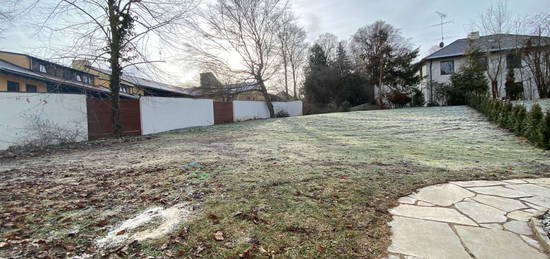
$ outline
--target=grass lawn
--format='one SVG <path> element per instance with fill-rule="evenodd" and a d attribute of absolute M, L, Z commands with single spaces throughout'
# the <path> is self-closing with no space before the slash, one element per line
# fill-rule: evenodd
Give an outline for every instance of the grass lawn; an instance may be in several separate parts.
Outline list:
<path fill-rule="evenodd" d="M 106 235 L 110 228 L 154 206 L 167 207 L 184 203 L 194 210 L 191 217 L 173 233 L 160 239 L 132 244 L 109 251 L 120 256 L 246 257 L 268 257 L 316 258 L 382 257 L 390 242 L 389 215 L 387 210 L 397 204 L 396 200 L 420 187 L 452 180 L 495 179 L 550 176 L 550 153 L 532 147 L 526 141 L 498 128 L 472 109 L 463 106 L 406 109 L 341 113 L 247 122 L 179 131 L 117 143 L 108 142 L 67 151 L 55 151 L 38 157 L 0 160 L 0 257 L 58 256 L 99 253 L 95 248 L 96 240 Z M 223 232 L 223 241 L 215 240 L 214 233 Z"/>
<path fill-rule="evenodd" d="M 538 103 L 541 107 L 543 111 L 543 112 L 550 111 L 550 99 L 541 99 L 539 100 L 535 101 L 537 102 L 527 100 L 513 101 L 514 104 L 521 104 L 525 106 L 528 110 L 530 110 L 534 103 Z"/>

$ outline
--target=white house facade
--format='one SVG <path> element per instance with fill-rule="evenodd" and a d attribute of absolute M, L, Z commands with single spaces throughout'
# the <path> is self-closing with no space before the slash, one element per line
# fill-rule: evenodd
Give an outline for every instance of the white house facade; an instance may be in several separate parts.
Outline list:
<path fill-rule="evenodd" d="M 438 99 L 437 90 L 438 84 L 451 84 L 451 78 L 452 74 L 459 71 L 460 67 L 467 63 L 467 59 L 466 55 L 470 48 L 476 48 L 486 55 L 481 62 L 485 68 L 487 78 L 489 83 L 487 92 L 491 93 L 491 81 L 489 75 L 497 80 L 498 97 L 502 98 L 506 98 L 506 91 L 505 84 L 509 69 L 514 69 L 515 81 L 523 85 L 525 99 L 538 99 L 538 95 L 537 88 L 530 72 L 525 63 L 521 58 L 519 50 L 528 39 L 533 36 L 523 35 L 501 34 L 481 36 L 477 32 L 469 34 L 467 38 L 459 39 L 435 52 L 423 59 L 420 73 L 422 78 L 419 87 L 424 94 L 426 104 L 433 103 L 444 104 L 445 100 Z"/>

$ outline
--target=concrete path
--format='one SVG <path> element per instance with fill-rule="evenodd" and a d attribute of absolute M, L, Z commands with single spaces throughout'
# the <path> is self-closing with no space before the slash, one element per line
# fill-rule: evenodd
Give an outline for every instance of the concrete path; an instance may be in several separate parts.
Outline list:
<path fill-rule="evenodd" d="M 390 224 L 392 231 L 392 243 L 389 249 L 389 259 L 404 258 L 475 258 L 479 259 L 492 258 L 549 258 L 543 251 L 540 245 L 536 240 L 528 224 L 528 220 L 539 211 L 550 208 L 550 178 L 543 179 L 525 179 L 517 180 L 456 182 L 426 187 L 411 195 L 401 198 L 398 206 L 389 211 L 394 217 Z"/>

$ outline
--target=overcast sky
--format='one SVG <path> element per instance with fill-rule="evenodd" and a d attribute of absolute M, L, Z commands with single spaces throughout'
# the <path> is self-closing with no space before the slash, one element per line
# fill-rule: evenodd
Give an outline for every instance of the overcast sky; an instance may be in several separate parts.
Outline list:
<path fill-rule="evenodd" d="M 438 11 L 448 15 L 446 20 L 452 22 L 444 26 L 445 43 L 448 44 L 459 38 L 464 38 L 470 32 L 475 30 L 474 24 L 479 21 L 479 15 L 495 1 L 485 0 L 352 0 L 296 0 L 291 1 L 296 12 L 300 17 L 300 21 L 309 33 L 309 39 L 315 39 L 319 34 L 330 32 L 342 39 L 347 39 L 361 27 L 379 20 L 383 20 L 400 29 L 404 37 L 409 38 L 416 47 L 421 47 L 421 53 L 425 54 L 431 47 L 438 44 L 441 40 L 441 31 L 439 26 L 432 27 L 432 25 L 440 23 L 440 17 L 435 13 Z M 508 0 L 508 9 L 514 16 L 522 16 L 535 14 L 543 12 L 550 12 L 550 0 Z"/>
<path fill-rule="evenodd" d="M 441 41 L 440 27 L 431 25 L 440 23 L 440 17 L 435 13 L 437 11 L 447 14 L 446 21 L 452 22 L 444 26 L 445 43 L 448 44 L 459 38 L 463 38 L 470 32 L 475 30 L 474 24 L 479 20 L 479 15 L 495 1 L 488 0 L 346 0 L 289 0 L 299 19 L 299 23 L 308 31 L 308 38 L 311 42 L 320 34 L 328 32 L 335 34 L 341 40 L 348 40 L 357 29 L 378 20 L 383 20 L 401 30 L 403 36 L 409 39 L 414 47 L 420 47 L 422 57 L 426 55 L 429 49 Z M 41 56 L 40 48 L 46 48 L 50 45 L 55 44 L 57 39 L 39 39 L 33 38 L 33 30 L 21 25 L 28 21 L 25 17 L 20 17 L 5 33 L 3 38 L 0 38 L 0 50 L 19 52 Z M 550 11 L 550 0 L 508 0 L 508 8 L 514 16 L 524 16 Z M 196 81 L 198 77 L 198 71 L 187 71 L 186 75 L 177 81 Z M 177 72 L 178 68 L 174 65 L 172 71 Z"/>

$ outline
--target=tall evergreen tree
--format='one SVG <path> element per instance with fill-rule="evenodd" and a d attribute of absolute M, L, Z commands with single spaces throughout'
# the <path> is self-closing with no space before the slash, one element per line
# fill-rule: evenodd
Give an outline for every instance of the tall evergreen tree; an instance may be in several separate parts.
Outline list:
<path fill-rule="evenodd" d="M 484 73 L 484 67 L 487 63 L 482 62 L 484 55 L 478 49 L 472 48 L 467 55 L 467 60 L 466 64 L 460 67 L 459 71 L 451 76 L 451 80 L 453 87 L 460 91 L 463 95 L 470 94 L 481 95 L 485 95 L 488 90 L 488 81 Z"/>
<path fill-rule="evenodd" d="M 337 76 L 334 70 L 329 67 L 327 58 L 323 49 L 319 44 L 314 44 L 310 50 L 310 53 L 308 65 L 306 69 L 306 77 L 304 83 L 304 94 L 307 101 L 315 104 L 326 105 L 333 101 L 335 96 L 333 94 L 333 87 L 337 84 L 338 80 Z"/>

